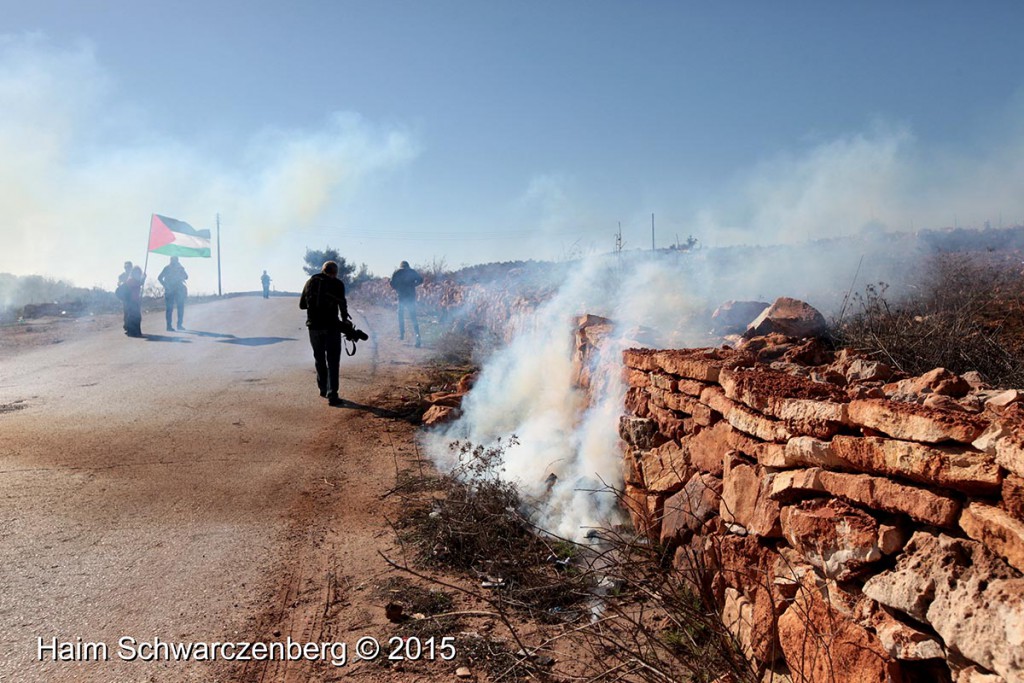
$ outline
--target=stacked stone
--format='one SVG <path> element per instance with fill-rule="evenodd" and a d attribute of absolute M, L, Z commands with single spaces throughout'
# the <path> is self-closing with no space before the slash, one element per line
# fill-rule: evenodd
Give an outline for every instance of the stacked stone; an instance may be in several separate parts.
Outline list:
<path fill-rule="evenodd" d="M 813 342 L 786 345 L 782 340 L 760 339 L 743 349 L 629 350 L 624 353 L 627 413 L 619 423 L 624 455 L 625 501 L 637 527 L 675 553 L 675 568 L 713 592 L 727 624 L 761 672 L 802 681 L 956 681 L 1021 683 L 1024 679 L 1024 419 L 1019 393 L 985 388 L 978 378 L 962 378 L 942 370 L 894 382 L 887 367 L 846 352 L 834 356 Z M 763 351 L 785 346 L 777 355 Z"/>

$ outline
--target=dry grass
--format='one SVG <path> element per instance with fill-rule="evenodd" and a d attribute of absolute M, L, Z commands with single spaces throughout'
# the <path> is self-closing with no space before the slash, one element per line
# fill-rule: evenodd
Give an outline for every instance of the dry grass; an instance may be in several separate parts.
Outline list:
<path fill-rule="evenodd" d="M 900 297 L 891 297 L 885 284 L 872 285 L 848 302 L 845 318 L 833 322 L 833 334 L 838 345 L 866 351 L 907 373 L 920 374 L 936 367 L 943 367 L 958 373 L 976 369 L 989 383 L 999 386 L 1024 386 L 1024 275 L 1018 262 L 992 259 L 983 255 L 941 254 L 929 259 L 916 276 L 908 293 Z"/>

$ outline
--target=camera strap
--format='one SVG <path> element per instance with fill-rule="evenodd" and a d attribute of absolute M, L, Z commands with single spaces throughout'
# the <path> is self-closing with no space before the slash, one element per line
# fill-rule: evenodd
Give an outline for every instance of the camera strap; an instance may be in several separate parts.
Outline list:
<path fill-rule="evenodd" d="M 344 349 L 347 356 L 354 356 L 357 350 L 355 341 L 350 341 L 343 336 L 342 339 Z M 351 344 L 351 352 L 349 349 Z"/>

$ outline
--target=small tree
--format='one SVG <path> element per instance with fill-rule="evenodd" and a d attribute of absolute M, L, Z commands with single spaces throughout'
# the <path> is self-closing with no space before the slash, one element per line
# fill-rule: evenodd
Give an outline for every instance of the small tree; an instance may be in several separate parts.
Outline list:
<path fill-rule="evenodd" d="M 352 290 L 358 289 L 361 285 L 373 279 L 374 276 L 369 272 L 367 264 L 362 263 L 356 271 L 354 276 L 351 278 L 351 282 L 345 284 L 349 285 Z"/>
<path fill-rule="evenodd" d="M 334 261 L 339 265 L 338 277 L 348 285 L 351 279 L 351 275 L 356 269 L 355 264 L 348 263 L 346 259 L 340 256 L 337 250 L 328 246 L 322 250 L 315 250 L 307 248 L 304 258 L 305 264 L 303 268 L 306 274 L 311 276 L 321 272 L 323 264 L 327 261 Z"/>

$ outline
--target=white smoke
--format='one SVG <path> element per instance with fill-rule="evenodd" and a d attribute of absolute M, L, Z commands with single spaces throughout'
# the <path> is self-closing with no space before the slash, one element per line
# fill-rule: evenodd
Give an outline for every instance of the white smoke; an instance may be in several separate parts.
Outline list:
<path fill-rule="evenodd" d="M 876 224 L 896 232 L 953 226 L 982 228 L 988 222 L 993 228 L 1024 223 L 1024 129 L 1024 105 L 1015 101 L 1006 108 L 1007 115 L 992 123 L 984 138 L 968 131 L 956 145 L 924 144 L 908 126 L 876 124 L 864 131 L 844 135 L 766 159 L 745 170 L 718 194 L 722 197 L 695 211 L 689 228 L 708 245 L 789 243 L 859 234 L 866 225 Z"/>
<path fill-rule="evenodd" d="M 156 132 L 146 108 L 118 89 L 89 44 L 61 47 L 39 36 L 0 36 L 0 205 L 4 208 L 0 226 L 0 271 L 21 274 L 41 273 L 70 280 L 78 284 L 111 287 L 124 259 L 143 260 L 150 213 L 160 213 L 189 222 L 198 229 L 212 228 L 218 212 L 226 218 L 223 247 L 229 257 L 224 274 L 228 289 L 256 289 L 261 269 L 269 269 L 279 289 L 301 286 L 302 235 L 294 230 L 347 205 L 372 178 L 409 164 L 419 152 L 411 132 L 401 127 L 375 125 L 350 112 L 329 113 L 320 127 L 312 129 L 265 129 L 250 136 L 232 153 L 208 147 L 201 138 L 185 140 Z M 191 262 L 190 281 L 197 291 L 216 291 L 216 269 L 207 262 Z M 150 264 L 160 267 L 167 261 L 155 256 Z M 197 102 L 195 118 L 203 117 Z"/>
<path fill-rule="evenodd" d="M 520 444 L 508 448 L 505 455 L 506 475 L 518 483 L 528 496 L 543 500 L 538 525 L 564 537 L 581 538 L 589 528 L 606 527 L 620 519 L 615 497 L 605 486 L 621 487 L 621 459 L 617 431 L 625 393 L 620 371 L 622 349 L 635 344 L 631 334 L 639 326 L 656 326 L 663 339 L 685 340 L 686 325 L 700 307 L 701 294 L 683 284 L 685 275 L 676 262 L 642 257 L 592 257 L 581 261 L 554 297 L 540 307 L 530 324 L 522 326 L 513 341 L 488 360 L 475 386 L 465 400 L 463 417 L 445 432 L 428 437 L 428 449 L 444 467 L 450 466 L 448 442 L 457 439 L 488 445 L 515 434 Z M 591 402 L 575 384 L 573 373 L 573 319 L 584 312 L 608 317 L 616 323 L 616 331 L 592 360 Z M 559 479 L 548 493 L 546 479 L 553 472 Z"/>

